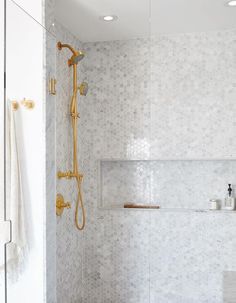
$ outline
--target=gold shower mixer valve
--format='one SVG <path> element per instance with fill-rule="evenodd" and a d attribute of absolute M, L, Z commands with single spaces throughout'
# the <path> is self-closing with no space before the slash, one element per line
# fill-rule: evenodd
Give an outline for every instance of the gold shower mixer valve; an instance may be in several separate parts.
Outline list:
<path fill-rule="evenodd" d="M 61 178 L 72 179 L 70 178 L 75 177 L 75 174 L 70 171 L 64 172 L 58 171 L 57 176 L 59 179 Z"/>
<path fill-rule="evenodd" d="M 57 194 L 56 201 L 56 212 L 57 216 L 61 216 L 65 208 L 70 209 L 71 207 L 71 206 L 70 202 L 64 202 L 64 198 L 61 194 Z"/>
<path fill-rule="evenodd" d="M 84 179 L 83 178 L 83 174 L 78 173 L 74 173 L 71 171 L 64 172 L 58 171 L 57 176 L 59 179 L 64 178 L 69 179 L 74 178 L 74 177 L 79 179 L 80 180 Z"/>

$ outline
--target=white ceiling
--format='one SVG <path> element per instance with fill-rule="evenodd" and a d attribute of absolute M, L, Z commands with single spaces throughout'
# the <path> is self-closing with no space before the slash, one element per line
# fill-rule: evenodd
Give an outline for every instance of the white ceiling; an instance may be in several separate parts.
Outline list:
<path fill-rule="evenodd" d="M 226 6 L 227 0 L 57 0 L 56 14 L 57 20 L 66 27 L 82 41 L 87 42 L 128 39 L 147 36 L 151 34 L 204 31 L 215 30 L 236 29 L 236 7 L 230 7 Z M 119 20 L 112 22 L 105 22 L 100 20 L 99 17 L 105 15 L 117 15 Z"/>

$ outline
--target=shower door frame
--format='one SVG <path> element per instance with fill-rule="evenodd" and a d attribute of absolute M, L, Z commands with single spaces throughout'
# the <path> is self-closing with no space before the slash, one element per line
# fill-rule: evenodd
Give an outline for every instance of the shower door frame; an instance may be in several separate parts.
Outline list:
<path fill-rule="evenodd" d="M 4 207 L 1 209 L 4 228 L 4 234 L 2 235 L 4 239 L 4 249 L 3 247 L 4 255 L 4 270 L 3 281 L 4 285 L 3 287 L 4 291 L 3 295 L 5 303 L 7 303 L 7 266 L 6 259 L 7 249 L 7 245 L 10 241 L 11 221 L 7 220 L 6 209 L 6 25 L 7 27 L 6 20 L 6 0 L 3 0 L 1 3 L 0 13 L 1 11 L 1 25 L 0 23 L 1 34 L 0 38 L 1 50 L 0 79 L 1 83 L 0 94 L 2 102 L 0 107 L 2 120 L 0 129 L 1 133 L 1 145 L 4 144 L 1 147 L 3 155 L 2 159 L 3 163 L 1 167 L 1 173 L 3 190 L 1 191 L 1 195 L 0 199 L 4 202 L 1 205 Z M 8 226 L 8 232 L 5 226 L 9 225 Z"/>

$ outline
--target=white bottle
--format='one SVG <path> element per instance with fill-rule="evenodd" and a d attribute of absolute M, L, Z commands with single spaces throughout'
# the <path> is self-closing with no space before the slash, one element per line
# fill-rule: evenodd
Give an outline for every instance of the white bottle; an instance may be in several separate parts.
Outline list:
<path fill-rule="evenodd" d="M 226 210 L 231 210 L 229 211 L 235 210 L 235 198 L 233 196 L 232 191 L 231 184 L 228 184 L 228 192 L 226 198 L 225 197 L 224 202 L 223 209 Z"/>

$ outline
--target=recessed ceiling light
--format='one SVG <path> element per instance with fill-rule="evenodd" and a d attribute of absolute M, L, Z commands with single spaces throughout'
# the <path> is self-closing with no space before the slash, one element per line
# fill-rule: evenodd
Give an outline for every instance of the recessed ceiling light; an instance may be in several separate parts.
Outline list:
<path fill-rule="evenodd" d="M 231 7 L 235 7 L 236 5 L 236 0 L 232 0 L 228 2 L 227 5 Z"/>
<path fill-rule="evenodd" d="M 104 21 L 114 21 L 118 19 L 118 17 L 114 15 L 104 15 L 106 16 L 101 16 L 100 19 Z"/>

